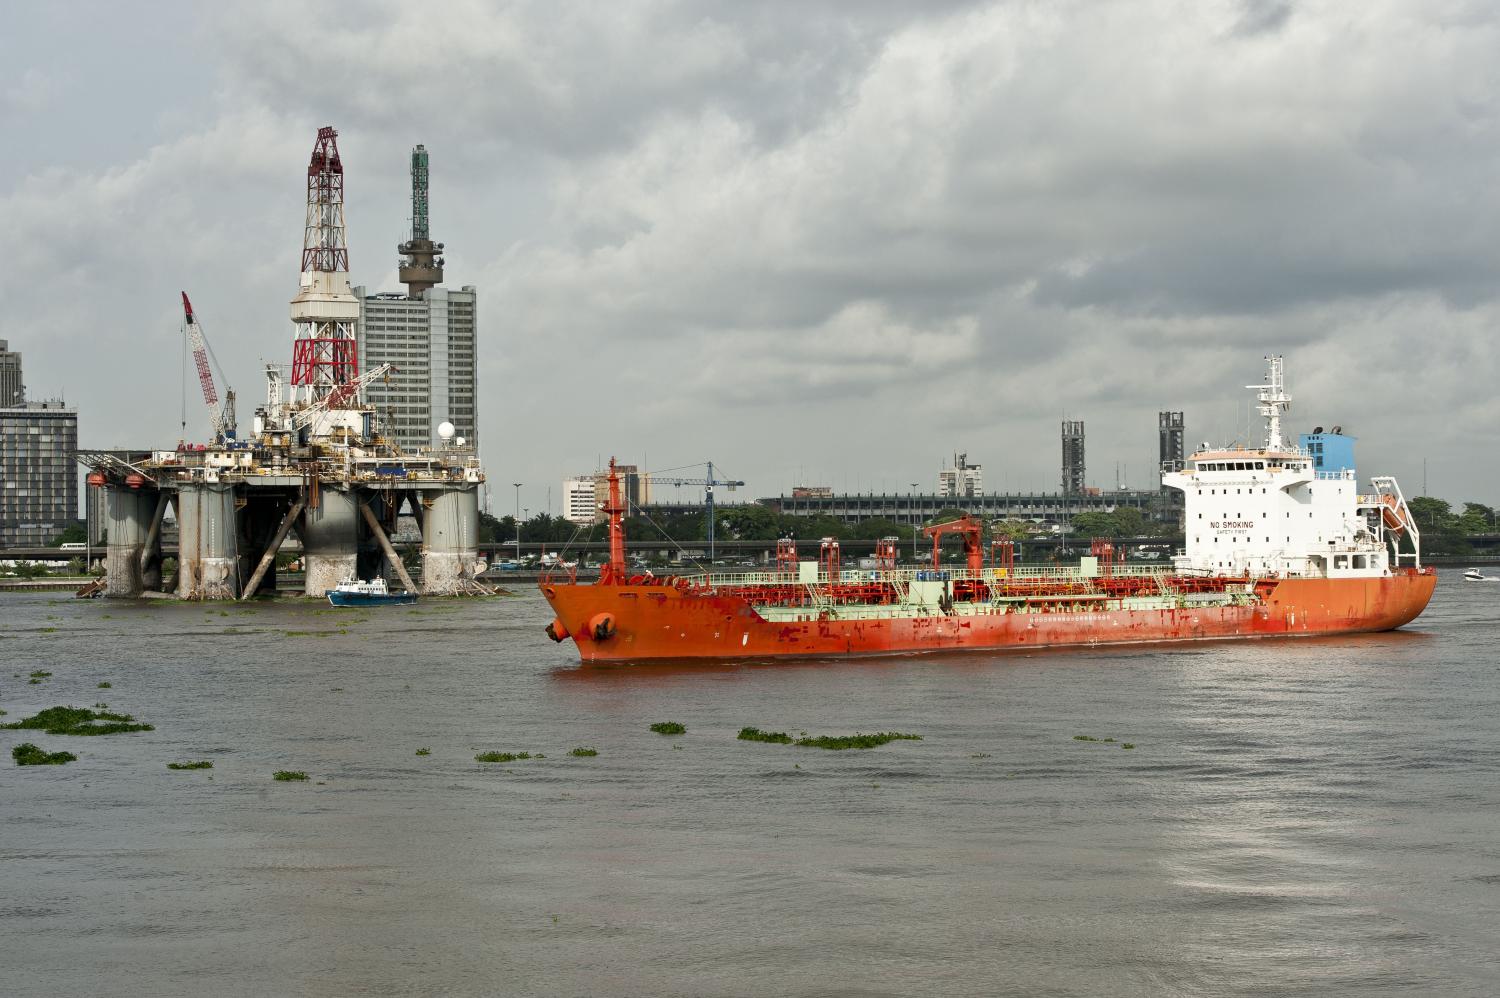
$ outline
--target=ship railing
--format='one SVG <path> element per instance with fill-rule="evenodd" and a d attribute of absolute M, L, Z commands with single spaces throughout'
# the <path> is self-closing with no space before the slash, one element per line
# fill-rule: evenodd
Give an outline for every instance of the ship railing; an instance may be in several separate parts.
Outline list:
<path fill-rule="evenodd" d="M 686 575 L 685 579 L 692 584 L 714 588 L 802 585 L 826 586 L 834 582 L 842 584 L 863 583 L 888 583 L 907 590 L 913 582 L 945 581 L 956 582 L 981 582 L 992 585 L 1010 580 L 1037 581 L 1064 580 L 1075 583 L 1088 583 L 1099 578 L 1122 577 L 1163 580 L 1177 573 L 1171 567 L 1159 565 L 1118 565 L 1100 568 L 1092 574 L 1084 575 L 1079 566 L 1023 565 L 1009 570 L 991 567 L 974 571 L 964 568 L 843 569 L 835 579 L 822 570 L 813 577 L 805 577 L 799 572 L 767 571 Z"/>
<path fill-rule="evenodd" d="M 1354 480 L 1356 476 L 1355 472 L 1351 470 L 1339 470 L 1335 471 L 1319 471 L 1315 472 L 1315 479 L 1332 481 L 1341 480 Z"/>

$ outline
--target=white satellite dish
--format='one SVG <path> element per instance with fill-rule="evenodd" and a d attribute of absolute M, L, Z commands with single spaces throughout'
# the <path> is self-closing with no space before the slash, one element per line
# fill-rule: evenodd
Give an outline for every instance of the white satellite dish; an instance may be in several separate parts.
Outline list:
<path fill-rule="evenodd" d="M 465 446 L 466 442 L 465 438 L 460 436 L 455 439 L 455 445 L 460 448 Z"/>
<path fill-rule="evenodd" d="M 450 441 L 454 436 L 456 432 L 455 426 L 451 422 L 445 421 L 438 426 L 438 434 L 443 441 Z"/>

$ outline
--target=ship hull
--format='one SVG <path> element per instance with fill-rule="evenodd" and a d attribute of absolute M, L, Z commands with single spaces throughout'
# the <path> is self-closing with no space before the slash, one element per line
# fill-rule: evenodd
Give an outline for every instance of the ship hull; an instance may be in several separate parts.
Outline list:
<path fill-rule="evenodd" d="M 1427 607 L 1437 578 L 1429 571 L 1404 571 L 1384 577 L 1328 579 L 1294 578 L 1260 580 L 1251 602 L 1226 605 L 1170 605 L 1108 609 L 968 613 L 888 614 L 841 620 L 836 614 L 806 614 L 803 620 L 767 620 L 741 596 L 685 591 L 673 586 L 544 584 L 540 587 L 584 662 L 833 657 L 967 650 L 997 650 L 1108 644 L 1325 635 L 1392 630 L 1410 622 Z M 607 635 L 594 636 L 602 614 L 608 617 Z"/>

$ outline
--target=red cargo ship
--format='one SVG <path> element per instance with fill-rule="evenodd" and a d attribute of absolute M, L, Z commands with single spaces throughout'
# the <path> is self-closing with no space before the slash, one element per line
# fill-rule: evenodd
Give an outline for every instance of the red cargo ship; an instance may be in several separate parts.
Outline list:
<path fill-rule="evenodd" d="M 1121 548 L 1099 541 L 1075 568 L 1017 566 L 1009 543 L 994 544 L 987 562 L 980 522 L 969 517 L 925 528 L 934 543 L 932 568 L 897 569 L 894 539 L 879 543 L 875 570 L 843 569 L 836 540 L 823 540 L 817 561 L 800 561 L 791 541 L 780 542 L 776 570 L 735 574 L 709 573 L 664 578 L 627 574 L 620 483 L 611 460 L 607 506 L 611 555 L 595 585 L 555 576 L 540 585 L 557 616 L 546 630 L 555 641 L 574 639 L 583 662 L 836 656 L 1329 634 L 1396 629 L 1417 617 L 1431 600 L 1437 575 L 1420 564 L 1420 535 L 1394 478 L 1372 478 L 1373 491 L 1360 494 L 1352 470 L 1317 471 L 1312 455 L 1282 441 L 1279 417 L 1291 402 L 1283 387 L 1281 357 L 1271 357 L 1268 384 L 1255 386 L 1267 427 L 1265 446 L 1201 450 L 1163 482 L 1184 492 L 1186 544 L 1170 567 L 1126 565 Z M 938 547 L 948 533 L 961 536 L 967 560 L 964 569 L 944 569 Z"/>

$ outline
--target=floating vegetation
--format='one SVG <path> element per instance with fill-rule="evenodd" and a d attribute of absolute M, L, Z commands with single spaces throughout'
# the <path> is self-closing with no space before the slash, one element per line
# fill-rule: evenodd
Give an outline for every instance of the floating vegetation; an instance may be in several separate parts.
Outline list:
<path fill-rule="evenodd" d="M 1096 742 L 1102 744 L 1120 744 L 1122 748 L 1129 749 L 1135 749 L 1135 744 L 1126 742 L 1118 742 L 1114 737 L 1099 738 L 1087 735 L 1074 735 L 1073 739 L 1078 741 L 1091 742 Z"/>
<path fill-rule="evenodd" d="M 54 633 L 59 629 L 56 627 L 44 627 L 39 629 L 41 633 Z"/>
<path fill-rule="evenodd" d="M 97 688 L 102 689 L 108 689 L 112 688 L 112 683 L 105 681 L 107 682 L 101 682 L 97 684 Z"/>
<path fill-rule="evenodd" d="M 990 753 L 982 753 L 974 753 L 970 755 L 970 758 L 975 759 L 982 759 L 991 757 Z"/>
<path fill-rule="evenodd" d="M 782 744 L 789 744 L 793 742 L 793 738 L 785 732 L 767 732 L 754 727 L 744 727 L 738 732 L 737 739 L 743 740 Z"/>
<path fill-rule="evenodd" d="M 529 752 L 509 753 L 490 751 L 477 754 L 474 759 L 479 762 L 494 763 L 503 763 L 534 758 Z"/>
<path fill-rule="evenodd" d="M 213 762 L 206 760 L 183 762 L 172 762 L 167 764 L 167 768 L 173 770 L 196 770 L 209 769 L 213 768 Z"/>
<path fill-rule="evenodd" d="M 106 712 L 68 706 L 56 706 L 42 711 L 30 718 L 17 722 L 0 726 L 9 729 L 31 729 L 42 730 L 55 735 L 100 735 L 155 730 L 153 725 L 137 722 L 131 715 Z"/>
<path fill-rule="evenodd" d="M 799 746 L 815 747 L 828 750 L 871 749 L 896 740 L 923 740 L 921 735 L 893 732 L 881 732 L 870 734 L 856 733 L 852 735 L 838 736 L 820 736 L 799 738 L 795 743 Z"/>
<path fill-rule="evenodd" d="M 48 753 L 32 743 L 22 743 L 13 747 L 12 754 L 15 764 L 19 766 L 40 765 L 62 765 L 77 759 L 76 755 L 65 751 Z"/>
<path fill-rule="evenodd" d="M 104 702 L 96 702 L 93 706 L 95 710 L 109 710 L 109 704 Z"/>
<path fill-rule="evenodd" d="M 273 779 L 277 781 L 287 782 L 300 781 L 307 781 L 308 777 L 306 773 L 301 771 L 292 771 L 280 770 L 273 773 Z"/>
<path fill-rule="evenodd" d="M 686 727 L 678 722 L 658 722 L 650 725 L 650 730 L 655 733 L 662 735 L 680 735 L 686 733 Z"/>
<path fill-rule="evenodd" d="M 568 755 L 579 757 L 594 757 L 600 755 L 596 749 L 588 747 L 579 747 L 571 750 Z"/>
<path fill-rule="evenodd" d="M 321 638 L 330 636 L 332 632 L 321 631 L 289 630 L 284 632 L 285 637 L 317 637 Z"/>
<path fill-rule="evenodd" d="M 41 670 L 35 670 L 30 673 L 30 678 L 37 680 L 47 679 L 52 677 L 53 673 L 49 671 Z"/>
<path fill-rule="evenodd" d="M 431 750 L 427 747 L 420 747 L 415 752 L 415 756 L 431 756 Z"/>

